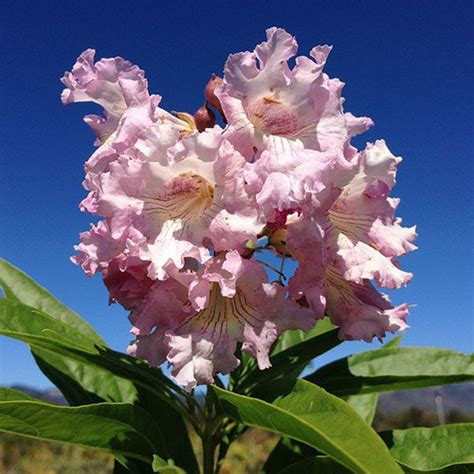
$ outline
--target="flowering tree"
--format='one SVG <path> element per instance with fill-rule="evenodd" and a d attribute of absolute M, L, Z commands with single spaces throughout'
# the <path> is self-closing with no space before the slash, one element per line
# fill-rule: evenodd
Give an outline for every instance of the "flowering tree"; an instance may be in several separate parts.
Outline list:
<path fill-rule="evenodd" d="M 473 433 L 472 425 L 463 424 L 378 434 L 370 427 L 379 392 L 472 380 L 474 375 L 471 358 L 452 351 L 428 348 L 397 348 L 398 338 L 379 349 L 342 359 L 299 379 L 308 362 L 346 340 L 372 340 L 407 328 L 408 304 L 395 305 L 375 287 L 397 289 L 411 281 L 412 274 L 401 270 L 397 258 L 415 249 L 416 228 L 404 228 L 395 213 L 399 200 L 390 196 L 400 158 L 393 155 L 382 139 L 358 151 L 350 140 L 373 125 L 372 120 L 343 111 L 342 82 L 322 72 L 332 47 L 318 46 L 288 65 L 297 52 L 297 41 L 284 30 L 272 28 L 254 51 L 229 55 L 222 78 L 213 76 L 205 88 L 205 104 L 195 113 L 169 112 L 160 107 L 161 96 L 149 93 L 143 71 L 121 58 L 94 60 L 95 51 L 87 49 L 63 78 L 62 103 L 95 102 L 104 108 L 104 116 L 89 115 L 84 118 L 96 135 L 96 150 L 85 164 L 87 197 L 81 202 L 81 209 L 99 217 L 89 230 L 82 234 L 73 259 L 90 276 L 100 272 L 111 298 L 130 312 L 132 340 L 127 355 L 111 351 L 89 325 L 7 262 L 1 264 L 0 279 L 5 295 L 0 306 L 0 332 L 28 343 L 41 370 L 60 388 L 72 407 L 57 407 L 32 400 L 5 388 L 0 403 L 0 429 L 107 450 L 116 456 L 116 472 L 198 472 L 199 467 L 190 444 L 187 425 L 202 439 L 204 473 L 218 472 L 230 443 L 252 425 L 280 434 L 282 438 L 263 467 L 264 472 L 374 472 L 431 471 L 474 462 L 467 440 Z M 193 395 L 198 385 L 208 385 L 203 404 Z M 171 371 L 171 380 L 158 368 L 166 361 Z M 442 447 L 447 435 L 455 442 L 448 451 Z M 430 442 L 421 449 L 413 449 L 422 440 Z"/>

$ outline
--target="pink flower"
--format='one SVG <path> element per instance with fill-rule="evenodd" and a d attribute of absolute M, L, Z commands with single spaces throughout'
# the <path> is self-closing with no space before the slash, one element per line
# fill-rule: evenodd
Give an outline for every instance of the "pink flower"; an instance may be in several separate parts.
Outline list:
<path fill-rule="evenodd" d="M 351 137 L 364 131 L 373 123 L 368 117 L 358 118 L 343 112 L 341 94 L 343 83 L 336 79 L 331 79 L 322 71 L 332 47 L 319 45 L 310 52 L 311 58 L 301 56 L 296 58 L 296 66 L 291 70 L 287 62 L 296 54 L 297 46 L 296 40 L 283 30 L 272 28 L 267 31 L 267 41 L 257 46 L 254 51 L 231 55 L 226 63 L 223 85 L 216 90 L 229 124 L 226 136 L 251 161 L 246 168 L 246 178 L 251 192 L 255 193 L 258 202 L 263 208 L 268 219 L 272 220 L 272 211 L 307 206 L 313 209 L 326 206 L 328 201 L 334 196 L 334 189 L 344 185 L 353 166 L 354 149 L 350 144 Z"/>
<path fill-rule="evenodd" d="M 95 49 L 88 49 L 80 55 L 71 72 L 66 72 L 61 80 L 66 87 L 61 94 L 61 99 L 64 104 L 75 102 L 94 102 L 102 106 L 105 110 L 105 117 L 94 115 L 85 116 L 85 121 L 89 124 L 98 137 L 98 144 L 105 142 L 110 135 L 116 130 L 122 116 L 131 107 L 146 103 L 152 99 L 157 105 L 161 99 L 159 96 L 149 96 L 147 88 L 147 82 L 141 69 L 120 57 L 103 59 L 94 64 Z"/>
<path fill-rule="evenodd" d="M 224 129 L 214 124 L 213 112 L 202 107 L 194 117 L 187 112 L 171 113 L 159 107 L 161 97 L 149 93 L 143 71 L 120 57 L 94 61 L 94 50 L 86 50 L 62 80 L 66 87 L 62 95 L 63 103 L 91 101 L 104 107 L 104 116 L 86 116 L 97 137 L 97 149 L 85 164 L 84 188 L 89 192 L 79 207 L 102 219 L 81 235 L 74 260 L 88 276 L 101 272 L 112 302 L 119 303 L 130 312 L 133 339 L 128 352 L 157 366 L 167 361 L 177 382 L 189 390 L 202 383 L 213 383 L 216 374 L 230 372 L 241 363 L 235 355 L 237 346 L 256 359 L 260 370 L 270 367 L 269 351 L 280 334 L 289 329 L 309 330 L 325 314 L 338 326 L 340 338 L 370 340 L 407 327 L 408 305 L 394 306 L 374 285 L 395 289 L 408 283 L 413 275 L 400 269 L 398 258 L 415 249 L 416 228 L 404 228 L 395 213 L 399 200 L 388 197 L 395 183 L 397 165 L 402 160 L 391 153 L 381 139 L 360 152 L 351 143 L 351 137 L 366 131 L 373 121 L 343 111 L 342 82 L 322 72 L 332 47 L 322 45 L 312 49 L 309 57 L 298 56 L 292 69 L 288 63 L 296 55 L 297 42 L 282 29 L 269 28 L 266 40 L 251 52 L 232 54 L 226 62 L 223 80 L 214 75 L 205 90 L 206 99 L 228 124 Z M 262 251 L 293 261 L 294 272 L 289 281 L 275 268 L 279 281 L 271 281 L 263 266 L 268 264 Z"/>
<path fill-rule="evenodd" d="M 286 239 L 288 252 L 298 261 L 299 266 L 289 285 L 290 293 L 294 299 L 304 298 L 319 318 L 327 312 L 333 323 L 341 327 L 341 337 L 345 338 L 370 340 L 373 336 L 382 337 L 388 331 L 406 328 L 407 305 L 393 308 L 387 298 L 379 295 L 368 281 L 373 280 L 380 286 L 396 289 L 410 281 L 413 275 L 400 270 L 396 258 L 417 248 L 412 243 L 416 237 L 415 228 L 402 228 L 400 218 L 393 217 L 398 201 L 387 196 L 395 183 L 396 167 L 401 160 L 391 154 L 382 140 L 369 144 L 364 152 L 357 157 L 358 165 L 351 179 L 324 215 L 303 216 L 287 225 Z"/>
<path fill-rule="evenodd" d="M 258 212 L 256 203 L 247 193 L 244 187 L 243 167 L 245 160 L 222 135 L 221 130 L 217 127 L 198 134 L 190 135 L 168 149 L 167 164 L 162 156 L 160 161 L 151 161 L 155 155 L 144 156 L 140 151 L 133 156 L 128 152 L 109 164 L 110 172 L 101 174 L 97 192 L 96 205 L 98 213 L 106 217 L 110 225 L 112 236 L 120 236 L 128 228 L 136 228 L 144 235 L 147 243 L 141 255 L 143 259 L 151 261 L 150 274 L 154 278 L 163 279 L 167 277 L 164 268 L 170 261 L 179 268 L 183 265 L 183 258 L 192 256 L 202 262 L 207 258 L 209 246 L 218 251 L 244 247 L 247 241 L 256 239 L 264 224 Z"/>
<path fill-rule="evenodd" d="M 401 228 L 401 219 L 393 217 L 399 200 L 387 197 L 395 183 L 396 168 L 401 158 L 393 156 L 382 139 L 372 144 L 368 144 L 366 149 L 359 157 L 358 170 L 352 179 L 342 190 L 341 194 L 331 207 L 328 214 L 331 230 L 331 246 L 334 257 L 334 264 L 346 279 L 359 283 L 367 279 L 375 279 L 380 286 L 395 289 L 407 284 L 414 275 L 399 270 L 396 258 L 416 249 L 412 242 L 417 238 L 415 228 Z"/>
<path fill-rule="evenodd" d="M 234 141 L 251 152 L 252 147 L 257 147 L 257 154 L 266 149 L 275 154 L 287 154 L 288 148 L 297 150 L 302 148 L 319 151 L 344 152 L 351 137 L 364 131 L 372 124 L 371 120 L 365 117 L 357 119 L 351 114 L 343 114 L 341 92 L 344 84 L 337 79 L 331 79 L 322 71 L 332 47 L 326 45 L 314 47 L 310 53 L 311 58 L 300 56 L 295 59 L 296 66 L 291 70 L 287 61 L 295 56 L 298 48 L 296 40 L 284 30 L 270 27 L 267 31 L 267 41 L 257 46 L 253 52 L 244 52 L 230 55 L 226 63 L 223 85 L 216 91 L 230 127 L 229 133 Z"/>
<path fill-rule="evenodd" d="M 188 390 L 201 383 L 214 383 L 213 374 L 221 372 L 227 373 L 239 366 L 239 360 L 233 355 L 236 349 L 237 342 L 243 342 L 242 350 L 256 357 L 258 365 L 261 369 L 269 367 L 270 363 L 268 356 L 271 346 L 281 332 L 290 329 L 310 329 L 315 322 L 309 310 L 285 298 L 283 288 L 277 284 L 266 283 L 266 274 L 261 266 L 250 260 L 243 259 L 236 250 L 207 261 L 198 271 L 181 277 L 183 288 L 187 285 L 189 299 L 194 307 L 193 312 L 183 318 L 183 312 L 176 320 L 181 322 L 160 336 L 163 326 L 150 336 L 144 338 L 139 337 L 133 346 L 136 354 L 139 350 L 145 359 L 152 360 L 158 348 L 150 341 L 158 341 L 158 345 L 168 344 L 170 349 L 167 358 L 173 368 L 172 373 L 176 380 Z M 145 343 L 146 349 L 141 347 Z"/>

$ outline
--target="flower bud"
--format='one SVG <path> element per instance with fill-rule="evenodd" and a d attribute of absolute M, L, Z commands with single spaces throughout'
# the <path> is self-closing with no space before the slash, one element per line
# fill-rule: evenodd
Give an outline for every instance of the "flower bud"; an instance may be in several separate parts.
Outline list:
<path fill-rule="evenodd" d="M 284 256 L 291 257 L 292 256 L 287 246 L 287 230 L 285 226 L 276 230 L 271 233 L 268 238 L 269 243 L 275 250 L 279 254 Z"/>
<path fill-rule="evenodd" d="M 223 118 L 225 118 L 220 102 L 218 98 L 215 94 L 215 89 L 223 83 L 223 79 L 213 74 L 211 78 L 207 84 L 205 88 L 205 100 L 209 103 L 221 114 Z"/>
<path fill-rule="evenodd" d="M 215 123 L 215 115 L 213 111 L 209 108 L 207 102 L 195 112 L 194 117 L 195 126 L 199 132 L 203 131 L 207 128 L 212 128 Z"/>

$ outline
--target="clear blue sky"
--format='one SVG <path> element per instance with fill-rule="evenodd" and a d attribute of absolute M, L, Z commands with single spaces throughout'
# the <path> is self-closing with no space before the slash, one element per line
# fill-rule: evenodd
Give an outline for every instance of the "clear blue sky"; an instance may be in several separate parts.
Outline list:
<path fill-rule="evenodd" d="M 1 140 L 0 144 L 1 208 L 0 255 L 17 265 L 90 321 L 113 347 L 124 351 L 129 340 L 127 315 L 118 307 L 107 307 L 107 295 L 100 278 L 89 279 L 68 260 L 80 231 L 87 229 L 91 218 L 77 210 L 82 196 L 83 163 L 93 150 L 93 137 L 81 116 L 96 109 L 89 105 L 62 106 L 58 97 L 62 89 L 59 79 L 85 48 L 97 48 L 98 57 L 123 56 L 145 69 L 151 90 L 162 95 L 164 108 L 193 111 L 201 105 L 203 87 L 212 72 L 220 73 L 228 53 L 251 49 L 264 39 L 266 27 L 281 26 L 297 37 L 302 55 L 314 45 L 327 43 L 335 45 L 326 72 L 345 81 L 346 110 L 374 118 L 376 125 L 357 144 L 384 137 L 394 153 L 404 157 L 394 194 L 402 198 L 400 212 L 406 225 L 419 225 L 419 250 L 403 260 L 403 266 L 416 274 L 409 287 L 394 294 L 394 301 L 415 303 L 404 345 L 440 346 L 465 351 L 473 350 L 473 222 L 473 38 L 473 1 L 409 1 L 251 2 L 237 1 L 113 2 L 104 0 L 79 2 L 3 1 L 1 26 Z M 25 383 L 41 386 L 48 385 L 23 344 L 0 337 L 0 384 Z M 372 347 L 362 343 L 347 343 L 325 359 Z"/>

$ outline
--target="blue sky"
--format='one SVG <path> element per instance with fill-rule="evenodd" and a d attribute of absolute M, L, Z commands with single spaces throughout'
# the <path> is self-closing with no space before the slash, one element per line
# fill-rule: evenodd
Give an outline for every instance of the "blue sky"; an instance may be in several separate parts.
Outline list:
<path fill-rule="evenodd" d="M 91 217 L 81 213 L 77 206 L 82 197 L 83 163 L 93 150 L 93 136 L 81 117 L 96 110 L 90 105 L 61 106 L 59 96 L 62 89 L 59 79 L 85 48 L 96 48 L 98 57 L 121 56 L 141 66 L 147 74 L 151 91 L 162 95 L 164 108 L 194 111 L 202 104 L 202 90 L 211 73 L 220 73 L 228 53 L 251 49 L 264 39 L 266 27 L 281 26 L 297 37 L 302 55 L 318 44 L 334 44 L 326 72 L 345 81 L 346 110 L 358 115 L 369 115 L 377 125 L 355 142 L 359 145 L 383 137 L 395 154 L 404 156 L 394 194 L 403 199 L 399 211 L 406 225 L 418 224 L 418 251 L 402 260 L 403 266 L 417 275 L 409 287 L 393 295 L 394 301 L 415 303 L 403 345 L 438 346 L 465 351 L 473 351 L 473 246 L 473 76 L 472 1 L 411 1 L 385 2 L 373 1 L 288 2 L 202 1 L 151 2 L 89 1 L 82 2 L 4 1 L 1 24 L 1 139 L 0 143 L 1 209 L 0 255 L 26 271 L 61 300 L 85 316 L 115 349 L 126 350 L 129 325 L 124 310 L 107 306 L 107 295 L 100 278 L 89 279 L 68 260 L 80 232 L 88 228 Z M 25 383 L 40 386 L 48 385 L 23 344 L 0 337 L 0 384 Z M 345 343 L 322 360 L 370 348 L 366 343 Z"/>

